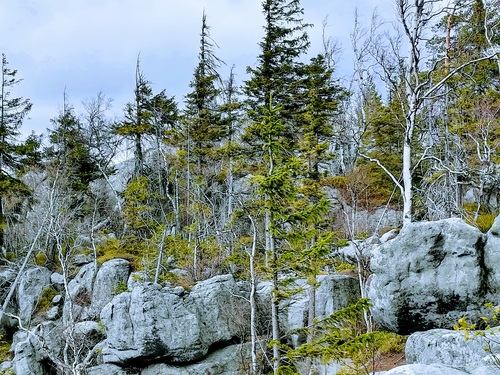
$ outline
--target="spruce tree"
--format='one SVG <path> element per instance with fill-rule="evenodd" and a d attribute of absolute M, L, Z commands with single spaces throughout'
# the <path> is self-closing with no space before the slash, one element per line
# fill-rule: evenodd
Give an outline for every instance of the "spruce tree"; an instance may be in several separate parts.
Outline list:
<path fill-rule="evenodd" d="M 140 60 L 138 56 L 136 67 L 136 73 L 134 95 L 134 101 L 126 104 L 125 109 L 125 120 L 117 125 L 115 129 L 117 134 L 133 141 L 134 145 L 134 178 L 138 178 L 145 175 L 144 166 L 145 161 L 144 150 L 144 138 L 149 134 L 154 132 L 151 120 L 152 115 L 151 106 L 151 101 L 153 96 L 153 92 L 150 83 L 145 77 L 140 67 Z"/>
<path fill-rule="evenodd" d="M 19 129 L 33 106 L 28 99 L 24 99 L 20 97 L 12 97 L 14 87 L 22 81 L 16 78 L 17 71 L 9 68 L 6 56 L 2 54 L 1 68 L 0 97 L 0 249 L 4 250 L 4 234 L 6 222 L 5 200 L 10 196 L 25 197 L 30 196 L 30 190 L 20 179 L 19 175 L 33 159 L 39 158 L 38 151 L 40 143 L 36 136 L 30 136 L 24 144 L 16 142 L 20 134 Z"/>
<path fill-rule="evenodd" d="M 300 5 L 300 0 L 264 0 L 262 4 L 265 20 L 263 40 L 259 44 L 261 51 L 255 68 L 248 67 L 247 71 L 251 77 L 245 84 L 244 91 L 247 97 L 247 104 L 249 108 L 249 114 L 254 120 L 263 115 L 272 97 L 274 104 L 282 107 L 281 114 L 288 120 L 300 104 L 294 100 L 297 93 L 300 80 L 300 59 L 307 51 L 310 44 L 306 30 L 310 25 L 302 22 L 303 10 Z"/>

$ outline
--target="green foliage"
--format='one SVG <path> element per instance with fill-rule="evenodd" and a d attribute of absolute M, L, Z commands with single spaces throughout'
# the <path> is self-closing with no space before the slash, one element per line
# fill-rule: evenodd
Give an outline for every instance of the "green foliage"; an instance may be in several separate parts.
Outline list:
<path fill-rule="evenodd" d="M 35 264 L 41 266 L 45 266 L 47 262 L 47 257 L 45 253 L 39 252 L 41 253 L 36 254 L 35 259 Z"/>
<path fill-rule="evenodd" d="M 120 281 L 119 281 L 115 287 L 113 289 L 113 293 L 116 295 L 126 292 L 129 292 L 129 290 L 126 282 Z"/>
<path fill-rule="evenodd" d="M 476 221 L 476 225 L 481 232 L 485 233 L 489 231 L 489 230 L 492 226 L 497 216 L 497 214 L 487 213 L 488 214 L 479 215 Z"/>
<path fill-rule="evenodd" d="M 11 346 L 12 343 L 5 339 L 5 335 L 3 332 L 0 336 L 0 363 L 3 362 L 8 361 L 12 359 L 12 353 L 10 352 Z M 13 372 L 6 372 L 4 373 L 8 375 L 11 374 L 16 374 Z M 0 372 L 1 375 L 4 372 Z M 7 371 L 11 371 L 9 370 L 4 370 Z"/>
<path fill-rule="evenodd" d="M 114 237 L 110 237 L 98 244 L 97 249 L 97 262 L 100 264 L 112 259 L 120 258 L 128 260 L 131 264 L 132 270 L 137 270 L 141 268 L 140 259 L 136 254 L 132 253 L 126 251 L 122 245 L 122 241 Z"/>
<path fill-rule="evenodd" d="M 405 338 L 392 333 L 380 331 L 370 332 L 365 332 L 363 328 L 362 319 L 363 312 L 368 310 L 370 306 L 368 299 L 361 299 L 356 302 L 322 320 L 316 320 L 314 326 L 293 331 L 292 333 L 306 334 L 313 334 L 313 342 L 306 343 L 295 349 L 290 348 L 287 353 L 288 359 L 293 363 L 301 360 L 307 357 L 319 359 L 326 362 L 334 360 L 343 364 L 343 374 L 365 374 L 375 370 L 374 366 L 382 355 L 389 353 L 402 353 L 404 350 Z"/>
<path fill-rule="evenodd" d="M 494 365 L 496 368 L 500 369 L 500 358 L 498 354 L 500 346 L 500 331 L 499 327 L 500 311 L 500 306 L 495 306 L 491 303 L 486 303 L 485 306 L 490 311 L 488 316 L 483 316 L 482 319 L 481 325 L 485 327 L 483 330 L 477 330 L 477 325 L 479 324 L 469 322 L 465 317 L 460 318 L 457 323 L 453 328 L 458 331 L 464 331 L 464 341 L 473 340 L 479 340 L 484 346 L 484 351 L 490 355 L 487 361 Z"/>

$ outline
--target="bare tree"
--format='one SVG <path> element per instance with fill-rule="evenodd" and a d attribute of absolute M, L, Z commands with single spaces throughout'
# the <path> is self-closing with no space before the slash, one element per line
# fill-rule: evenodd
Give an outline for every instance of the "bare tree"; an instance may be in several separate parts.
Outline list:
<path fill-rule="evenodd" d="M 391 94 L 397 96 L 402 115 L 400 122 L 403 129 L 401 181 L 378 160 L 363 154 L 362 156 L 375 163 L 384 170 L 400 191 L 403 202 L 403 226 L 412 222 L 414 189 L 414 172 L 421 162 L 427 158 L 429 149 L 425 148 L 417 153 L 417 145 L 421 143 L 422 125 L 422 116 L 427 102 L 442 94 L 441 90 L 449 80 L 466 67 L 487 59 L 498 58 L 498 51 L 487 51 L 478 57 L 470 59 L 453 68 L 438 80 L 434 80 L 435 72 L 446 62 L 442 59 L 432 62 L 425 48 L 425 44 L 428 38 L 430 28 L 443 17 L 455 10 L 455 6 L 447 6 L 436 0 L 396 0 L 397 16 L 397 27 L 391 32 L 382 32 L 380 28 L 372 28 L 371 32 L 366 41 L 371 60 L 378 69 L 379 78 L 385 83 Z"/>

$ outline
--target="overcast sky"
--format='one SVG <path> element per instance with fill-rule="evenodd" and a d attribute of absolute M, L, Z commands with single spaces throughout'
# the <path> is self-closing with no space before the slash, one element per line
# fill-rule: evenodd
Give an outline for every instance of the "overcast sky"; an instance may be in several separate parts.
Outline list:
<path fill-rule="evenodd" d="M 11 69 L 19 70 L 17 77 L 24 79 L 15 89 L 14 95 L 30 99 L 34 107 L 21 130 L 24 134 L 45 132 L 50 126 L 50 119 L 56 117 L 61 108 L 65 88 L 69 102 L 80 112 L 81 102 L 94 96 L 100 91 L 113 100 L 111 115 L 121 116 L 124 104 L 133 98 L 136 58 L 140 52 L 142 70 L 156 92 L 164 89 L 181 103 L 188 89 L 197 60 L 202 13 L 205 8 L 212 37 L 219 46 L 215 53 L 228 65 L 220 70 L 224 78 L 233 64 L 239 81 L 245 79 L 246 66 L 254 65 L 259 52 L 258 45 L 263 35 L 263 19 L 260 0 L 6 0 L 0 0 L 0 53 L 5 53 Z M 325 32 L 342 46 L 343 52 L 339 59 L 337 74 L 341 76 L 349 74 L 352 64 L 349 36 L 353 29 L 354 11 L 357 6 L 363 21 L 368 22 L 375 7 L 383 18 L 392 18 L 392 0 L 301 0 L 305 12 L 304 21 L 316 25 L 309 32 L 312 44 L 311 53 L 321 52 L 322 21 L 327 17 L 329 25 Z"/>

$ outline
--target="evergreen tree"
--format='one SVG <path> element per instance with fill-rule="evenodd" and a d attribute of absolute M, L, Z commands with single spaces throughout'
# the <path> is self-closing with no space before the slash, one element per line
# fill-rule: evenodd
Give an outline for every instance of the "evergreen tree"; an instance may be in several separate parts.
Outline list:
<path fill-rule="evenodd" d="M 50 159 L 51 169 L 51 173 L 57 173 L 57 178 L 65 181 L 69 189 L 69 194 L 72 195 L 72 209 L 84 202 L 85 196 L 89 194 L 89 184 L 93 181 L 100 177 L 101 173 L 96 162 L 91 156 L 90 148 L 81 122 L 76 115 L 73 107 L 67 103 L 66 94 L 64 94 L 64 101 L 63 108 L 59 116 L 52 120 L 53 129 L 49 130 L 49 135 L 50 145 L 45 152 Z"/>
<path fill-rule="evenodd" d="M 116 133 L 134 142 L 134 159 L 135 163 L 134 170 L 134 179 L 145 175 L 144 166 L 145 159 L 144 152 L 144 138 L 148 135 L 154 132 L 151 120 L 152 115 L 151 106 L 151 101 L 153 96 L 153 92 L 149 81 L 147 81 L 140 67 L 140 60 L 138 56 L 136 67 L 136 74 L 134 94 L 134 101 L 126 104 L 125 109 L 125 120 L 116 126 Z"/>
<path fill-rule="evenodd" d="M 30 189 L 23 183 L 19 177 L 19 172 L 23 171 L 29 163 L 36 160 L 39 156 L 38 151 L 40 143 L 36 136 L 31 136 L 23 145 L 16 142 L 19 135 L 19 129 L 32 107 L 32 105 L 29 100 L 18 97 L 12 97 L 12 89 L 22 81 L 16 78 L 17 71 L 9 68 L 6 56 L 2 54 L 1 68 L 0 97 L 0 249 L 4 250 L 4 233 L 6 222 L 5 200 L 11 196 L 26 197 L 30 195 Z"/>
<path fill-rule="evenodd" d="M 244 90 L 247 97 L 247 103 L 249 107 L 249 114 L 254 120 L 263 114 L 272 97 L 274 104 L 282 107 L 281 113 L 287 121 L 300 105 L 295 99 L 300 81 L 300 58 L 306 53 L 310 44 L 306 29 L 310 26 L 302 21 L 303 10 L 300 5 L 300 0 L 263 0 L 262 5 L 265 18 L 264 33 L 264 38 L 259 44 L 261 51 L 255 68 L 248 67 L 247 71 L 251 77 L 245 84 Z"/>

